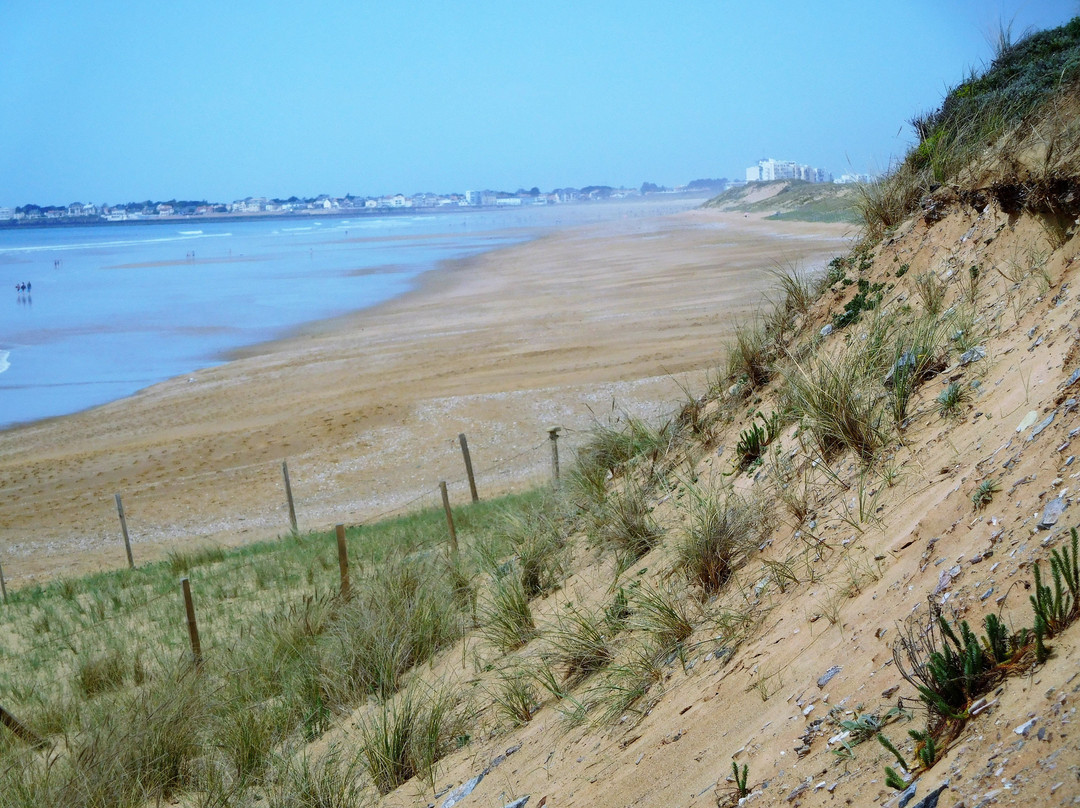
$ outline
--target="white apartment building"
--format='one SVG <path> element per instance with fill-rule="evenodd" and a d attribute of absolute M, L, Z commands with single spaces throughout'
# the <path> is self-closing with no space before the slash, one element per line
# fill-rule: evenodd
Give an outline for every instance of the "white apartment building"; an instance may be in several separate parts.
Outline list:
<path fill-rule="evenodd" d="M 859 183 L 868 184 L 874 181 L 873 175 L 862 173 L 845 173 L 833 181 L 838 184 L 842 184 Z"/>
<path fill-rule="evenodd" d="M 756 166 L 746 168 L 746 182 L 763 182 L 787 179 L 798 179 L 813 183 L 832 182 L 832 174 L 825 170 L 798 163 L 794 161 L 778 161 L 770 158 L 759 160 Z"/>

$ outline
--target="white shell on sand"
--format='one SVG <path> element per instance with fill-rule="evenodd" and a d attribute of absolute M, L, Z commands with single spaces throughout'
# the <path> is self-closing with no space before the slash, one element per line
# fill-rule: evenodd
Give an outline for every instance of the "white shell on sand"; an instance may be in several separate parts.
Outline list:
<path fill-rule="evenodd" d="M 1036 422 L 1038 416 L 1037 412 L 1033 410 L 1028 412 L 1016 428 L 1017 433 L 1021 432 L 1030 427 Z"/>

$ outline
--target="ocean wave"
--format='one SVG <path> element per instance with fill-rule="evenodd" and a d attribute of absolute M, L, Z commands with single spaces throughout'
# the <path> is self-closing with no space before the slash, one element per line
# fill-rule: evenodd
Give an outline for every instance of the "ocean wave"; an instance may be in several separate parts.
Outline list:
<path fill-rule="evenodd" d="M 10 352 L 5 350 L 0 350 L 0 373 L 4 372 L 10 368 L 10 364 L 9 360 Z"/>
<path fill-rule="evenodd" d="M 39 245 L 18 247 L 0 247 L 0 254 L 17 253 L 28 253 L 90 249 L 105 247 L 114 247 L 137 246 L 142 244 L 161 243 L 202 239 L 227 237 L 233 235 L 229 233 L 207 233 L 196 234 L 192 233 L 166 237 L 90 242 L 82 243 Z"/>
<path fill-rule="evenodd" d="M 354 222 L 350 225 L 350 229 L 384 229 L 408 227 L 414 223 L 420 221 L 428 221 L 421 217 L 389 216 L 375 216 L 368 220 Z"/>
<path fill-rule="evenodd" d="M 194 230 L 192 231 L 177 231 L 182 235 L 188 236 L 195 235 L 203 235 L 203 230 Z"/>

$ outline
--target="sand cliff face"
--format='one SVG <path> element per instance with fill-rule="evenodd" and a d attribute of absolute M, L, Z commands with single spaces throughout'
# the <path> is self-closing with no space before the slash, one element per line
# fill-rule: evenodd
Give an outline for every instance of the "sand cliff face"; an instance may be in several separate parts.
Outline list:
<path fill-rule="evenodd" d="M 720 418 L 714 438 L 680 459 L 681 479 L 722 488 L 733 467 L 733 450 L 755 411 L 776 412 L 793 377 L 822 357 L 842 357 L 863 349 L 883 320 L 918 316 L 930 304 L 948 326 L 933 349 L 936 359 L 911 396 L 899 430 L 892 425 L 869 463 L 843 448 L 826 458 L 805 423 L 784 428 L 763 463 L 735 476 L 735 491 L 764 503 L 769 528 L 720 597 L 691 607 L 699 624 L 680 658 L 671 657 L 649 697 L 610 726 L 592 727 L 569 724 L 557 705 L 547 703 L 526 728 L 480 740 L 447 760 L 439 784 L 461 783 L 499 761 L 468 799 L 470 805 L 503 805 L 524 794 L 553 806 L 712 805 L 733 803 L 732 761 L 749 767 L 747 805 L 897 805 L 897 792 L 885 785 L 884 767 L 897 762 L 868 732 L 865 741 L 844 722 L 884 720 L 883 731 L 910 763 L 918 751 L 907 730 L 925 730 L 928 714 L 893 660 L 899 637 L 923 631 L 934 608 L 981 631 L 985 614 L 998 614 L 1013 631 L 1032 624 L 1031 589 L 1035 562 L 1046 572 L 1050 551 L 1067 546 L 1080 467 L 1073 459 L 1080 425 L 1080 306 L 1075 228 L 1062 238 L 1038 216 L 1009 214 L 992 202 L 979 210 L 959 204 L 907 223 L 847 265 L 847 284 L 840 277 L 796 323 L 799 333 L 771 381 L 744 398 L 737 385 L 707 407 Z M 1075 722 L 1080 689 L 1080 629 L 1075 624 L 1053 640 L 1049 661 L 1037 665 L 1029 653 L 985 694 L 986 704 L 940 745 L 934 765 L 916 774 L 913 805 L 1065 805 L 1080 795 L 1080 749 Z M 665 541 L 639 561 L 623 581 L 670 579 L 679 532 L 687 523 L 687 486 L 677 483 L 653 497 L 653 514 L 667 532 Z M 539 611 L 549 620 L 567 603 L 602 603 L 607 579 L 595 566 L 582 566 Z M 864 285 L 881 301 L 844 328 L 835 319 Z M 468 684 L 483 675 L 449 655 L 431 674 Z M 406 785 L 386 798 L 384 805 L 431 803 L 431 792 Z M 538 640 L 517 653 L 526 660 L 544 652 Z"/>

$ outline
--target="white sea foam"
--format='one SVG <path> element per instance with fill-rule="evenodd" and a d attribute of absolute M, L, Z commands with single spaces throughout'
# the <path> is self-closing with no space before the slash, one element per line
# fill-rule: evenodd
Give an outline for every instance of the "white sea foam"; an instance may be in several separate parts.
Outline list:
<path fill-rule="evenodd" d="M 2 373 L 10 368 L 10 364 L 9 360 L 10 352 L 5 350 L 0 350 L 0 373 Z"/>
<path fill-rule="evenodd" d="M 89 249 L 105 247 L 114 247 L 135 246 L 152 243 L 162 243 L 200 239 L 228 237 L 232 233 L 192 234 L 167 237 L 120 240 L 80 243 L 56 244 L 0 248 L 0 254 L 11 253 L 27 253 Z"/>
<path fill-rule="evenodd" d="M 188 236 L 195 235 L 203 235 L 203 230 L 194 230 L 192 231 L 177 231 L 182 235 Z"/>

